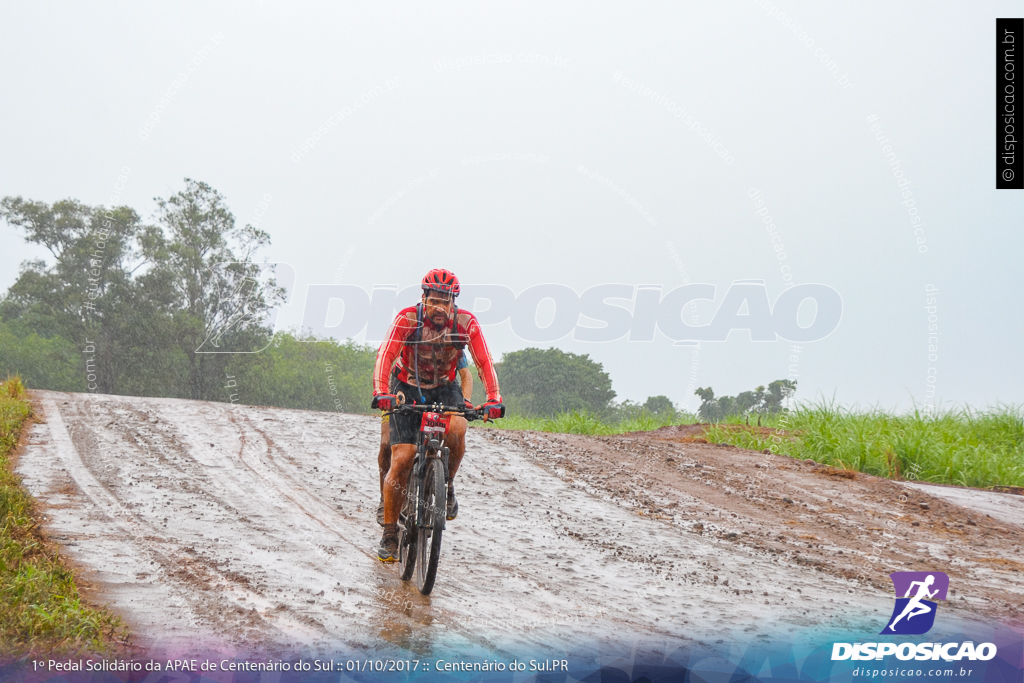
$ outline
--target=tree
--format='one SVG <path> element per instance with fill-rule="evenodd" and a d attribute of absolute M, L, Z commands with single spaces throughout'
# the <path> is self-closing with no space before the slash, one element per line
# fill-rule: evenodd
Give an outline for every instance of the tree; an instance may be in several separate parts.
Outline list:
<path fill-rule="evenodd" d="M 786 380 L 777 380 L 769 384 L 767 391 L 764 386 L 758 386 L 752 391 L 742 392 L 735 397 L 723 396 L 716 398 L 712 388 L 699 388 L 694 392 L 703 400 L 697 414 L 706 422 L 716 422 L 731 416 L 744 416 L 753 413 L 764 415 L 777 413 L 784 410 L 783 403 L 796 392 L 796 381 Z"/>
<path fill-rule="evenodd" d="M 505 354 L 496 366 L 502 393 L 511 411 L 527 415 L 549 417 L 561 412 L 584 411 L 600 414 L 607 410 L 616 393 L 611 388 L 611 380 L 601 364 L 590 359 L 588 354 L 579 355 L 555 349 L 529 348 Z"/>
<path fill-rule="evenodd" d="M 664 418 L 674 418 L 676 414 L 676 408 L 670 399 L 663 395 L 648 397 L 642 408 L 655 417 Z"/>
<path fill-rule="evenodd" d="M 709 387 L 707 388 L 699 388 L 695 390 L 695 394 L 701 398 L 702 402 L 697 415 L 705 422 L 715 422 L 721 419 L 721 410 L 718 400 L 716 400 L 713 389 Z"/>
<path fill-rule="evenodd" d="M 226 366 L 234 352 L 260 350 L 271 336 L 264 323 L 265 313 L 284 296 L 272 278 L 263 278 L 264 264 L 252 263 L 255 252 L 270 241 L 266 233 L 249 226 L 237 228 L 222 196 L 207 184 L 185 179 L 185 190 L 165 200 L 157 199 L 159 225 L 144 225 L 136 212 L 127 207 L 91 207 L 70 199 L 48 204 L 10 196 L 0 201 L 0 217 L 23 233 L 26 240 L 44 246 L 54 258 L 51 265 L 40 259 L 24 263 L 19 277 L 0 302 L 0 321 L 18 320 L 20 345 L 57 352 L 69 344 L 79 351 L 78 365 L 90 392 L 219 399 Z M 48 346 L 27 338 L 32 332 L 42 340 L 64 339 Z M 246 353 L 232 362 L 238 367 L 254 362 Z"/>
<path fill-rule="evenodd" d="M 220 393 L 229 355 L 257 350 L 269 343 L 269 333 L 262 320 L 267 311 L 282 300 L 284 293 L 271 278 L 265 287 L 260 284 L 261 266 L 251 261 L 256 251 L 270 242 L 267 233 L 249 225 L 238 228 L 222 194 L 205 183 L 186 178 L 184 190 L 165 200 L 158 198 L 158 219 L 164 234 L 149 234 L 143 250 L 157 265 L 147 276 L 147 286 L 168 309 L 173 321 L 171 328 L 175 347 L 188 361 L 188 395 L 194 399 L 204 399 Z"/>
<path fill-rule="evenodd" d="M 677 417 L 676 407 L 668 397 L 661 395 L 648 397 L 644 403 L 638 403 L 627 399 L 619 403 L 612 403 L 602 418 L 612 423 L 619 423 L 631 420 L 635 420 L 645 417 L 652 417 L 659 422 L 668 423 L 674 422 Z"/>
<path fill-rule="evenodd" d="M 231 384 L 230 390 L 225 386 L 220 387 L 218 400 L 230 400 L 234 393 L 236 401 L 248 404 L 352 413 L 371 413 L 369 397 L 372 393 L 372 375 L 376 358 L 376 349 L 349 341 L 341 343 L 334 339 L 298 338 L 294 333 L 280 332 L 275 335 L 272 344 L 265 350 L 248 358 L 240 355 L 234 357 L 226 372 L 233 377 L 220 384 Z M 241 360 L 250 361 L 239 366 Z"/>
<path fill-rule="evenodd" d="M 82 353 L 68 341 L 58 336 L 44 338 L 14 322 L 9 323 L 0 321 L 0 379 L 19 374 L 27 387 L 64 391 L 84 392 L 87 388 L 86 378 L 82 371 Z"/>
<path fill-rule="evenodd" d="M 770 383 L 768 387 L 768 391 L 763 400 L 764 412 L 771 413 L 777 413 L 783 410 L 783 403 L 795 394 L 797 381 L 785 380 L 777 380 Z"/>
<path fill-rule="evenodd" d="M 763 402 L 764 386 L 759 386 L 753 391 L 748 391 L 742 392 L 730 401 L 727 414 L 735 414 L 744 415 L 750 412 L 760 412 L 759 407 Z M 723 397 L 724 400 L 732 397 Z"/>
<path fill-rule="evenodd" d="M 146 230 L 136 213 L 128 207 L 90 207 L 71 199 L 48 204 L 7 196 L 0 203 L 0 216 L 13 226 L 23 231 L 26 241 L 44 246 L 55 258 L 51 266 L 40 260 L 23 263 L 21 273 L 0 304 L 0 320 L 15 320 L 45 339 L 61 336 L 82 351 L 81 367 L 90 389 L 110 394 L 118 384 L 118 376 L 124 370 L 123 357 L 130 339 L 127 333 L 134 328 L 143 311 L 134 306 L 135 293 L 134 272 L 146 264 L 146 260 L 136 247 L 135 241 Z"/>

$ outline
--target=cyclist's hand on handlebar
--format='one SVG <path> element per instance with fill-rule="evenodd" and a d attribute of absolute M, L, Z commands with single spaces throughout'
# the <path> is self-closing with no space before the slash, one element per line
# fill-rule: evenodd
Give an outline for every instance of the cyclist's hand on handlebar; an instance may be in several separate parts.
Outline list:
<path fill-rule="evenodd" d="M 397 397 L 389 394 L 382 394 L 378 395 L 374 395 L 371 405 L 371 408 L 379 409 L 383 411 L 389 411 L 398 405 Z"/>
<path fill-rule="evenodd" d="M 469 399 L 464 399 L 464 406 L 466 410 L 475 410 L 475 408 Z"/>
<path fill-rule="evenodd" d="M 483 413 L 485 420 L 491 420 L 501 418 L 505 416 L 505 407 L 501 401 L 496 399 L 490 399 L 483 404 L 480 409 Z"/>

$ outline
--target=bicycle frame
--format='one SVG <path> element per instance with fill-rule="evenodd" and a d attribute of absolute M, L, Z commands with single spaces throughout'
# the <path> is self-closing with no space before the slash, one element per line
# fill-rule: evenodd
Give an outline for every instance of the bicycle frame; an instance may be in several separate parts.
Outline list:
<path fill-rule="evenodd" d="M 443 443 L 450 428 L 451 417 L 455 415 L 461 416 L 470 421 L 483 418 L 482 414 L 476 410 L 463 407 L 449 406 L 434 404 L 403 404 L 386 413 L 390 415 L 401 412 L 412 412 L 421 413 L 420 429 L 417 434 L 416 451 L 412 473 L 413 486 L 406 492 L 407 496 L 412 495 L 418 503 L 422 500 L 419 489 L 422 485 L 424 470 L 428 461 L 433 458 L 440 459 L 443 463 L 446 480 L 449 476 L 449 450 Z M 421 504 L 417 504 L 413 522 L 416 529 L 424 524 L 424 511 Z"/>
<path fill-rule="evenodd" d="M 475 410 L 438 404 L 428 405 L 413 405 L 403 404 L 388 413 L 420 413 L 420 426 L 417 433 L 415 455 L 400 516 L 399 556 L 400 578 L 408 581 L 416 573 L 418 589 L 426 596 L 432 590 L 436 576 L 441 547 L 442 533 L 446 526 L 446 504 L 445 485 L 449 478 L 449 449 L 443 443 L 450 429 L 452 415 L 461 415 L 471 420 L 481 417 Z"/>
<path fill-rule="evenodd" d="M 449 474 L 449 448 L 443 444 L 450 428 L 451 414 L 431 411 L 423 411 L 421 418 L 420 429 L 417 436 L 417 445 L 413 468 L 416 491 L 413 499 L 418 502 L 413 524 L 417 529 L 424 524 L 423 496 L 419 495 L 419 489 L 423 484 L 425 468 L 430 459 L 440 457 L 443 464 L 443 470 L 447 481 Z"/>

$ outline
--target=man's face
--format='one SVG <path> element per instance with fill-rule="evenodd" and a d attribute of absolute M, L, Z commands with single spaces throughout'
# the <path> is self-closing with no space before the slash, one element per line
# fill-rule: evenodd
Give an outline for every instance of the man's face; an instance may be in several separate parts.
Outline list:
<path fill-rule="evenodd" d="M 450 293 L 446 293 L 433 290 L 428 290 L 423 294 L 424 312 L 425 317 L 436 327 L 443 327 L 447 322 L 452 311 L 452 297 Z"/>

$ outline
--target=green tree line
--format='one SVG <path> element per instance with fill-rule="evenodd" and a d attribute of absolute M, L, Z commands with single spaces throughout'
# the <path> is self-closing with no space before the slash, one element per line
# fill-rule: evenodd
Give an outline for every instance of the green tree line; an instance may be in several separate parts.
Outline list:
<path fill-rule="evenodd" d="M 783 403 L 796 392 L 796 381 L 788 380 L 777 380 L 770 383 L 767 388 L 759 386 L 752 391 L 741 392 L 736 396 L 722 396 L 716 397 L 712 388 L 698 388 L 694 393 L 703 400 L 697 415 L 705 422 L 719 422 L 730 417 L 741 417 L 773 415 L 783 411 Z"/>
<path fill-rule="evenodd" d="M 269 234 L 250 225 L 237 224 L 224 196 L 206 183 L 185 178 L 183 190 L 156 201 L 156 214 L 147 222 L 131 207 L 90 206 L 70 198 L 50 204 L 11 196 L 0 200 L 0 217 L 28 242 L 45 248 L 50 257 L 24 262 L 16 281 L 0 299 L 0 376 L 20 374 L 28 386 L 41 389 L 223 401 L 294 408 L 368 413 L 376 349 L 355 343 L 309 337 L 297 332 L 271 333 L 266 315 L 285 295 L 256 258 L 270 243 Z M 551 349 L 530 348 L 505 354 L 497 366 L 502 392 L 512 413 L 545 419 L 562 413 L 578 413 L 613 422 L 651 415 L 666 423 L 677 418 L 676 408 L 666 396 L 651 396 L 645 403 L 618 402 L 608 373 L 588 356 Z M 476 381 L 473 403 L 483 402 L 482 382 Z"/>
<path fill-rule="evenodd" d="M 362 411 L 370 393 L 374 350 L 357 344 L 306 338 L 292 332 L 273 335 L 265 322 L 267 312 L 282 300 L 283 292 L 255 259 L 259 251 L 270 243 L 268 234 L 249 225 L 238 226 L 222 194 L 205 183 L 186 178 L 183 191 L 158 200 L 155 219 L 147 223 L 130 207 L 89 206 L 70 198 L 50 204 L 11 196 L 0 200 L 0 217 L 31 243 L 45 247 L 51 258 L 23 262 L 18 278 L 0 300 L 0 374 L 20 374 L 30 387 L 56 390 L 199 399 L 327 410 Z"/>

